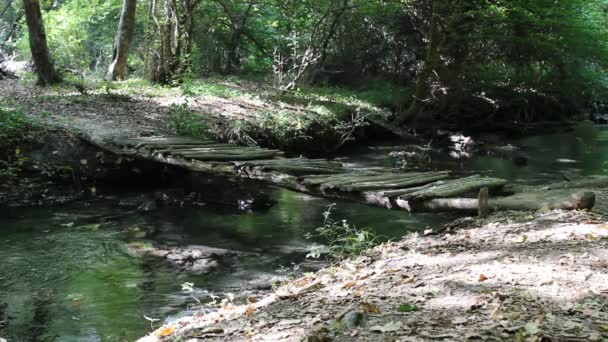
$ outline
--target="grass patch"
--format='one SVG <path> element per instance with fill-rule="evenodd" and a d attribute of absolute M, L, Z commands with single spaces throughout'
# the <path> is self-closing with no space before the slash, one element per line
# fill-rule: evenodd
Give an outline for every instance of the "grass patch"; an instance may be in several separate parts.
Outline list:
<path fill-rule="evenodd" d="M 199 138 L 209 138 L 209 132 L 210 126 L 208 117 L 192 112 L 186 103 L 178 105 L 174 105 L 170 107 L 170 115 L 171 113 L 170 121 L 172 129 L 178 134 Z"/>
<path fill-rule="evenodd" d="M 22 154 L 21 145 L 34 142 L 39 140 L 41 135 L 44 131 L 42 127 L 34 122 L 26 116 L 24 111 L 11 99 L 4 97 L 0 97 L 0 179 L 6 179 L 12 177 L 16 177 L 19 173 L 23 164 L 26 160 Z"/>

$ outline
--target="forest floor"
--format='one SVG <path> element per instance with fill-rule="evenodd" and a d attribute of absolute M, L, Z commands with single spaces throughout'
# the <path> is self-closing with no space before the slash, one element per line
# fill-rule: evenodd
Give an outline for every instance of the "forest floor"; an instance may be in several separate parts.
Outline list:
<path fill-rule="evenodd" d="M 219 140 L 253 145 L 257 144 L 288 149 L 309 149 L 313 146 L 321 152 L 335 150 L 354 137 L 355 131 L 367 125 L 366 118 L 388 117 L 391 113 L 382 107 L 393 100 L 389 90 L 358 92 L 334 88 L 312 88 L 300 92 L 285 94 L 277 94 L 264 82 L 241 80 L 200 80 L 178 87 L 163 87 L 153 86 L 141 80 L 133 80 L 108 84 L 103 83 L 87 85 L 64 84 L 56 87 L 41 88 L 20 80 L 6 79 L 0 81 L 0 97 L 5 101 L 12 101 L 25 109 L 27 113 L 46 122 L 99 136 L 112 136 L 159 135 L 171 132 L 184 135 L 206 135 Z"/>
<path fill-rule="evenodd" d="M 206 341 L 459 341 L 467 340 L 510 341 L 604 341 L 608 338 L 608 218 L 598 214 L 576 211 L 541 211 L 533 214 L 505 212 L 497 213 L 485 220 L 464 219 L 451 224 L 452 232 L 433 235 L 412 234 L 399 241 L 382 245 L 357 258 L 346 260 L 288 283 L 263 298 L 249 298 L 243 303 L 235 303 L 228 299 L 223 300 L 217 311 L 201 311 L 199 315 L 184 318 L 159 328 L 140 342 L 188 340 L 202 338 Z"/>

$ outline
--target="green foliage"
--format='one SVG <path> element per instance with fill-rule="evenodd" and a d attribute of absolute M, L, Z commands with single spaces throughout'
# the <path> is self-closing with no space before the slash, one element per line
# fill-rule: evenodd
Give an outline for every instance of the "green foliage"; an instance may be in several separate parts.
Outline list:
<path fill-rule="evenodd" d="M 101 78 L 104 74 L 111 56 L 114 37 L 122 4 L 122 0 L 68 0 L 61 3 L 47 11 L 43 11 L 43 18 L 48 42 L 51 53 L 57 65 L 80 73 L 91 70 L 98 71 Z M 17 49 L 22 56 L 30 56 L 26 26 L 23 22 L 20 37 L 17 43 Z"/>
<path fill-rule="evenodd" d="M 175 132 L 181 135 L 203 138 L 208 137 L 209 125 L 208 117 L 190 111 L 187 103 L 177 105 L 173 105 L 170 107 L 171 119 L 171 125 Z"/>
<path fill-rule="evenodd" d="M 0 178 L 5 178 L 16 177 L 20 171 L 22 166 L 26 159 L 22 154 L 20 145 L 28 142 L 35 141 L 40 132 L 40 128 L 33 124 L 31 120 L 27 118 L 22 109 L 20 108 L 12 101 L 0 96 Z"/>
<path fill-rule="evenodd" d="M 406 304 L 401 304 L 398 309 L 399 312 L 407 313 L 408 312 L 413 312 L 418 310 L 418 308 L 415 304 L 405 303 Z"/>
<path fill-rule="evenodd" d="M 35 130 L 30 119 L 28 119 L 21 108 L 20 108 L 12 101 L 3 97 L 0 97 L 0 142 L 2 142 L 3 147 L 7 147 L 14 148 L 17 144 L 26 140 L 31 140 L 34 136 Z"/>
<path fill-rule="evenodd" d="M 327 247 L 314 245 L 308 257 L 319 258 L 323 253 L 328 253 L 331 258 L 341 259 L 361 255 L 382 241 L 381 237 L 374 234 L 366 229 L 360 229 L 348 223 L 347 220 L 336 221 L 331 216 L 336 204 L 332 204 L 323 214 L 324 218 L 324 222 L 323 226 L 316 229 L 316 234 L 307 234 L 306 239 L 317 238 L 321 239 L 326 243 Z"/>

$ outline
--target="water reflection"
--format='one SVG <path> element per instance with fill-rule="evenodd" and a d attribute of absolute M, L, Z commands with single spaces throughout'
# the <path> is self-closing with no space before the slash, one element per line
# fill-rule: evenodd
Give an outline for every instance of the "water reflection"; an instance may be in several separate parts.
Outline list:
<path fill-rule="evenodd" d="M 214 208 L 183 209 L 167 208 L 147 214 L 127 212 L 116 205 L 116 201 L 99 200 L 50 209 L 46 208 L 14 209 L 0 212 L 0 317 L 7 318 L 0 326 L 0 336 L 13 340 L 50 341 L 130 341 L 144 334 L 150 328 L 143 316 L 162 318 L 186 308 L 189 300 L 180 290 L 180 285 L 187 281 L 195 283 L 196 287 L 215 292 L 238 291 L 260 277 L 270 277 L 281 267 L 303 259 L 311 242 L 304 238 L 305 233 L 312 231 L 322 223 L 322 214 L 332 202 L 283 190 L 275 190 L 272 195 L 278 204 L 267 211 L 246 214 Z M 214 273 L 204 276 L 190 276 L 154 258 L 135 258 L 129 253 L 127 243 L 134 238 L 133 231 L 150 233 L 139 237 L 179 245 L 198 244 L 245 252 L 232 264 L 223 266 Z M 374 228 L 379 234 L 398 237 L 413 229 L 420 229 L 448 220 L 450 216 L 425 215 L 413 216 L 400 212 L 347 203 L 339 203 L 335 212 L 336 218 L 347 218 L 357 226 Z M 121 217 L 117 220 L 105 220 L 110 217 Z"/>
<path fill-rule="evenodd" d="M 204 291 L 218 292 L 237 291 L 259 278 L 273 275 L 278 268 L 302 259 L 310 242 L 303 237 L 322 224 L 322 214 L 332 202 L 283 190 L 275 190 L 272 195 L 278 204 L 266 211 L 246 214 L 214 208 L 183 209 L 167 208 L 147 214 L 127 212 L 116 205 L 116 201 L 100 200 L 79 203 L 57 208 L 0 210 L 0 335 L 12 341 L 131 341 L 146 333 L 150 324 L 142 316 L 162 318 L 185 309 L 190 299 L 180 292 L 180 285 L 188 280 Z M 505 140 L 501 144 L 523 146 L 517 153 L 523 154 L 528 162 L 524 165 L 515 163 L 513 159 L 497 153 L 478 154 L 467 160 L 454 160 L 446 154 L 434 157 L 432 167 L 460 172 L 477 172 L 526 183 L 544 183 L 565 178 L 605 173 L 608 166 L 608 129 L 582 125 L 569 133 L 529 138 L 521 141 Z M 177 245 L 198 244 L 245 252 L 233 262 L 206 276 L 194 276 L 183 273 L 156 259 L 133 257 L 129 252 L 127 243 L 134 238 L 154 239 Z M 334 218 L 346 218 L 358 227 L 368 227 L 380 234 L 396 238 L 410 230 L 423 229 L 451 219 L 451 215 L 416 215 L 348 203 L 338 203 Z M 363 168 L 392 166 L 387 155 L 395 146 L 389 144 L 362 148 L 357 154 L 343 158 Z"/>

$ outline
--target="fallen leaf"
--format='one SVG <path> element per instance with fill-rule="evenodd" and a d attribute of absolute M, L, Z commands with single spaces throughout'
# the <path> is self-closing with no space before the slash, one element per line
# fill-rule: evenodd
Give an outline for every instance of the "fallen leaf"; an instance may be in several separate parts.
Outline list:
<path fill-rule="evenodd" d="M 381 310 L 376 306 L 366 302 L 363 302 L 362 305 L 365 311 L 371 313 L 375 313 L 377 314 L 381 312 Z"/>
<path fill-rule="evenodd" d="M 482 274 L 480 274 L 479 279 L 478 278 L 479 282 L 483 282 L 489 279 L 486 275 Z"/>
<path fill-rule="evenodd" d="M 415 304 L 404 303 L 406 304 L 401 304 L 398 309 L 399 312 L 411 312 L 419 310 Z"/>
<path fill-rule="evenodd" d="M 383 333 L 388 332 L 394 332 L 402 329 L 403 326 L 401 322 L 398 322 L 392 321 L 382 326 L 378 325 L 370 327 L 370 331 L 375 332 L 379 332 Z"/>
<path fill-rule="evenodd" d="M 586 234 L 585 237 L 587 240 L 593 241 L 596 241 L 598 238 L 594 235 L 590 233 L 588 234 Z"/>
<path fill-rule="evenodd" d="M 296 281 L 295 284 L 296 287 L 303 287 L 309 284 L 311 280 L 311 279 L 307 277 Z"/>
<path fill-rule="evenodd" d="M 408 284 L 413 283 L 417 280 L 416 279 L 415 277 L 408 277 L 410 278 L 403 279 L 400 283 L 400 285 L 404 285 Z"/>
<path fill-rule="evenodd" d="M 246 298 L 247 303 L 248 303 L 252 304 L 257 302 L 257 298 L 254 296 L 250 296 Z"/>
<path fill-rule="evenodd" d="M 528 335 L 535 335 L 539 333 L 540 331 L 540 330 L 537 324 L 532 322 L 528 323 L 523 327 Z"/>
<path fill-rule="evenodd" d="M 223 334 L 224 332 L 223 328 L 215 326 L 216 327 L 210 327 L 206 328 L 201 331 L 202 334 Z"/>
<path fill-rule="evenodd" d="M 251 338 L 257 334 L 258 332 L 258 330 L 247 330 L 245 333 L 245 335 L 246 337 Z"/>
<path fill-rule="evenodd" d="M 458 317 L 452 320 L 452 324 L 459 325 L 464 324 L 468 322 L 468 319 L 465 317 Z"/>
<path fill-rule="evenodd" d="M 170 326 L 163 329 L 159 332 L 159 336 L 164 337 L 171 335 L 175 330 L 176 329 L 172 326 Z"/>
<path fill-rule="evenodd" d="M 248 306 L 245 312 L 246 316 L 249 317 L 253 316 L 255 314 L 256 310 L 256 308 L 250 305 L 251 306 Z"/>
<path fill-rule="evenodd" d="M 364 287 L 359 287 L 353 292 L 353 296 L 356 298 L 361 298 L 364 294 Z"/>
<path fill-rule="evenodd" d="M 341 288 L 346 289 L 350 289 L 356 285 L 356 281 L 351 281 L 347 283 Z"/>

